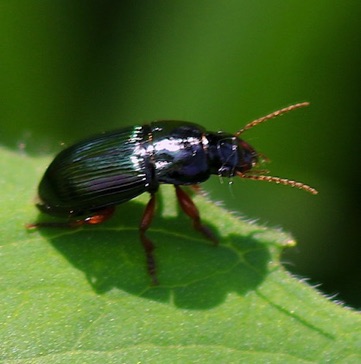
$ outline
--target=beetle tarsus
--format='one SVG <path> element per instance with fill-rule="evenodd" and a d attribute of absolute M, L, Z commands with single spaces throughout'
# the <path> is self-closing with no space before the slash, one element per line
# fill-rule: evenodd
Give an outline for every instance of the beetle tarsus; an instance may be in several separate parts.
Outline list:
<path fill-rule="evenodd" d="M 139 229 L 140 231 L 140 239 L 146 254 L 147 268 L 148 272 L 152 279 L 153 285 L 158 285 L 158 280 L 156 274 L 156 267 L 155 260 L 153 254 L 154 246 L 151 240 L 146 236 L 146 232 L 150 226 L 154 216 L 155 207 L 156 201 L 155 194 L 151 194 L 151 197 L 145 209 L 141 220 Z"/>
<path fill-rule="evenodd" d="M 218 240 L 214 235 L 212 231 L 206 226 L 202 224 L 201 225 L 200 219 L 198 219 L 193 221 L 193 225 L 195 229 L 201 232 L 208 240 L 212 241 L 214 245 L 218 245 Z"/>
<path fill-rule="evenodd" d="M 81 226 L 84 224 L 83 220 L 73 220 L 75 221 L 57 222 L 40 222 L 36 223 L 26 224 L 26 228 L 28 229 L 47 228 L 76 228 Z"/>
<path fill-rule="evenodd" d="M 210 240 L 216 245 L 219 243 L 217 239 L 208 227 L 204 226 L 201 222 L 199 210 L 198 209 L 192 200 L 179 186 L 175 185 L 176 195 L 179 203 L 183 211 L 192 219 L 194 228 L 202 233 L 206 238 Z"/>
<path fill-rule="evenodd" d="M 151 276 L 152 282 L 155 286 L 159 284 L 156 273 L 156 267 L 155 260 L 153 254 L 154 246 L 151 240 L 146 236 L 144 231 L 140 231 L 140 238 L 145 251 L 148 274 Z"/>

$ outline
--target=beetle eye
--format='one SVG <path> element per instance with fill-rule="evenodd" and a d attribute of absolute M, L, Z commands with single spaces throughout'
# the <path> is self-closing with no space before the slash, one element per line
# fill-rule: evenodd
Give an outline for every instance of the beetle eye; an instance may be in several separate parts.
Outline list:
<path fill-rule="evenodd" d="M 233 177 L 238 169 L 239 161 L 239 152 L 238 141 L 236 137 L 227 135 L 217 141 L 217 158 L 219 162 L 217 170 L 217 175 L 225 177 Z"/>
<path fill-rule="evenodd" d="M 218 145 L 218 150 L 220 158 L 222 161 L 224 165 L 229 165 L 233 166 L 233 167 L 237 165 L 237 151 L 238 147 L 237 145 L 236 138 L 232 137 L 233 138 L 226 138 L 219 140 Z"/>

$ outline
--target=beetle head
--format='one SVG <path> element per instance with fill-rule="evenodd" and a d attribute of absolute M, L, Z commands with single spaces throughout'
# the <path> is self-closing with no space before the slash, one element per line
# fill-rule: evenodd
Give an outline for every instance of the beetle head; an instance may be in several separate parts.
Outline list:
<path fill-rule="evenodd" d="M 257 125 L 293 110 L 310 105 L 305 102 L 292 105 L 255 120 L 248 124 L 234 135 L 230 135 L 222 132 L 213 133 L 209 136 L 212 136 L 210 145 L 213 146 L 213 150 L 210 148 L 211 163 L 213 168 L 212 173 L 227 177 L 232 177 L 236 175 L 242 178 L 272 182 L 279 184 L 287 185 L 305 190 L 313 194 L 318 194 L 317 190 L 303 183 L 283 178 L 263 175 L 252 170 L 256 165 L 261 156 L 255 150 L 252 146 L 239 137 L 243 132 L 252 128 Z"/>

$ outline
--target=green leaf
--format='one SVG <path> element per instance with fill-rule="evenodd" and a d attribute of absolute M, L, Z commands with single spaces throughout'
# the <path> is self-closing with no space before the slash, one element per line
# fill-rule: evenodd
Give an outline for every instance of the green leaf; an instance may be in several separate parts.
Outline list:
<path fill-rule="evenodd" d="M 229 362 L 266 363 L 320 363 L 325 362 L 352 363 L 361 362 L 361 318 L 357 313 L 331 302 L 305 283 L 290 276 L 279 263 L 281 249 L 294 244 L 292 237 L 284 232 L 244 221 L 200 196 L 193 197 L 205 221 L 221 240 L 216 248 L 191 229 L 189 219 L 178 211 L 172 186 L 162 186 L 159 196 L 157 214 L 148 235 L 156 245 L 155 254 L 160 285 L 154 288 L 146 271 L 144 254 L 138 236 L 137 227 L 148 196 L 144 195 L 119 207 L 113 219 L 99 226 L 73 230 L 57 229 L 25 230 L 25 223 L 52 218 L 39 215 L 33 204 L 36 186 L 48 162 L 49 158 L 34 158 L 0 149 L 1 189 L 1 212 L 0 281 L 1 288 L 0 359 L 7 363 L 190 363 L 198 362 L 217 363 Z"/>

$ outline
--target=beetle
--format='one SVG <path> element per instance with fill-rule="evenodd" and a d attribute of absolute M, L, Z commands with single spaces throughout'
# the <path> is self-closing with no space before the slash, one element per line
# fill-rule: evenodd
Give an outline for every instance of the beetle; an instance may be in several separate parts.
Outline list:
<path fill-rule="evenodd" d="M 209 228 L 202 224 L 199 211 L 188 195 L 180 186 L 187 185 L 196 185 L 205 181 L 212 175 L 231 178 L 235 176 L 256 180 L 260 180 L 293 186 L 317 194 L 316 190 L 302 183 L 282 178 L 263 175 L 252 172 L 260 157 L 254 148 L 240 137 L 242 133 L 261 123 L 285 113 L 308 105 L 307 101 L 281 109 L 250 123 L 234 134 L 221 131 L 215 132 L 206 131 L 203 127 L 194 123 L 184 121 L 166 120 L 154 121 L 144 125 L 131 126 L 97 135 L 79 142 L 61 151 L 47 168 L 38 188 L 38 201 L 37 206 L 41 212 L 68 220 L 58 222 L 40 222 L 28 224 L 28 228 L 54 227 L 68 227 L 73 228 L 85 225 L 99 224 L 110 218 L 118 204 L 124 203 L 146 192 L 151 195 L 140 222 L 139 229 L 140 239 L 145 251 L 148 271 L 152 279 L 153 284 L 157 284 L 156 266 L 153 254 L 154 245 L 146 234 L 153 219 L 156 203 L 156 193 L 160 184 L 173 184 L 180 207 L 192 219 L 194 228 L 216 245 L 218 241 Z"/>

